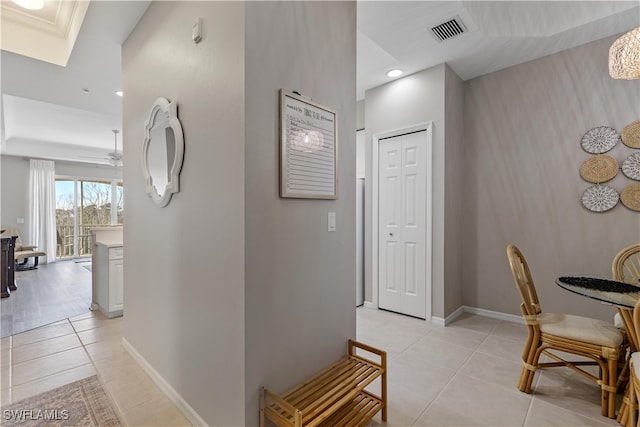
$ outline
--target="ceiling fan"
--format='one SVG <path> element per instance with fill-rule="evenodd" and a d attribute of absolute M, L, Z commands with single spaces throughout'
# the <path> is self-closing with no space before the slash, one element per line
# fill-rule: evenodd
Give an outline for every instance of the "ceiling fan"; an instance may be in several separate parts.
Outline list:
<path fill-rule="evenodd" d="M 88 159 L 94 159 L 105 160 L 111 165 L 115 167 L 122 166 L 122 152 L 118 151 L 117 142 L 117 136 L 120 131 L 116 129 L 111 130 L 114 134 L 114 151 L 106 154 L 105 156 L 101 157 L 82 156 L 81 158 Z"/>

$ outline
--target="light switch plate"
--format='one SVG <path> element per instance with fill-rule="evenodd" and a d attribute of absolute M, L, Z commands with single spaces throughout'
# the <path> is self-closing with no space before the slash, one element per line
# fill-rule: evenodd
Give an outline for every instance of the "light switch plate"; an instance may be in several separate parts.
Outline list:
<path fill-rule="evenodd" d="M 202 22 L 201 18 L 197 17 L 195 20 L 192 27 L 192 39 L 197 45 L 202 39 L 201 26 Z"/>
<path fill-rule="evenodd" d="M 25 218 L 17 218 L 17 223 L 19 224 L 23 224 L 25 220 L 23 219 Z"/>
<path fill-rule="evenodd" d="M 334 212 L 328 212 L 328 231 L 331 232 L 336 231 L 336 213 Z"/>

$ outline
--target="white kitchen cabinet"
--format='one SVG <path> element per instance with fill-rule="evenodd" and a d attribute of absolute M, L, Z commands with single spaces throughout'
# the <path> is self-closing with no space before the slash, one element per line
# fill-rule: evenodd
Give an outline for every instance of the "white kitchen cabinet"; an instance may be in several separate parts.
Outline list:
<path fill-rule="evenodd" d="M 106 316 L 110 318 L 122 315 L 124 304 L 123 267 L 123 245 L 107 245 L 99 243 L 95 246 L 96 252 L 95 263 L 93 267 L 95 271 L 97 296 L 97 301 L 99 309 Z"/>

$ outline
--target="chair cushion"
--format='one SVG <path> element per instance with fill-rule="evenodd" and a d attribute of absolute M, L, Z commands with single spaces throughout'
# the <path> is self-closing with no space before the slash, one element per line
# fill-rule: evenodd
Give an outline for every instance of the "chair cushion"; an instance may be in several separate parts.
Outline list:
<path fill-rule="evenodd" d="M 36 251 L 16 251 L 14 254 L 14 259 L 17 260 L 33 257 L 46 256 L 46 252 Z"/>
<path fill-rule="evenodd" d="M 636 378 L 640 378 L 640 352 L 635 352 L 631 354 L 631 359 L 633 364 L 634 372 Z"/>
<path fill-rule="evenodd" d="M 617 328 L 621 329 L 626 330 L 626 327 L 620 315 L 620 313 L 615 313 L 614 318 L 614 326 Z"/>
<path fill-rule="evenodd" d="M 623 340 L 623 335 L 614 325 L 604 321 L 596 319 L 573 315 L 552 313 L 543 313 L 538 316 L 538 322 L 541 332 L 557 336 L 606 347 L 616 348 L 620 346 Z"/>

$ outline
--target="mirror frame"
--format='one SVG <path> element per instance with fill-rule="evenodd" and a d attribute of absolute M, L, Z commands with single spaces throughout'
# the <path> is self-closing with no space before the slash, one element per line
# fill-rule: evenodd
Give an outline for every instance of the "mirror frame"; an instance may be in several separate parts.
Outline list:
<path fill-rule="evenodd" d="M 142 151 L 143 172 L 146 185 L 146 192 L 157 205 L 164 208 L 170 201 L 173 194 L 179 192 L 179 177 L 183 162 L 184 152 L 184 140 L 182 127 L 177 115 L 177 105 L 175 101 L 171 102 L 162 97 L 156 100 L 153 105 L 148 119 L 145 123 L 145 136 Z M 160 195 L 153 183 L 149 167 L 148 158 L 151 141 L 151 130 L 155 125 L 158 114 L 164 115 L 167 119 L 171 128 L 174 132 L 175 146 L 173 161 L 170 171 L 168 171 L 168 181 L 166 185 L 164 193 Z"/>

